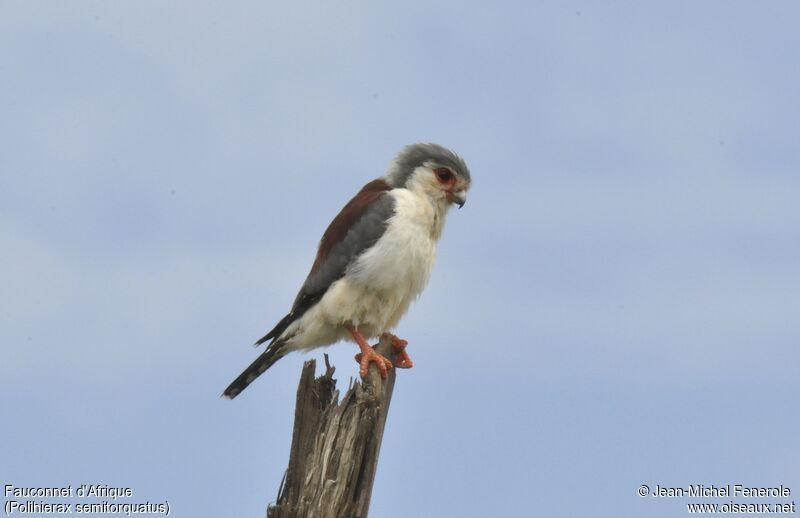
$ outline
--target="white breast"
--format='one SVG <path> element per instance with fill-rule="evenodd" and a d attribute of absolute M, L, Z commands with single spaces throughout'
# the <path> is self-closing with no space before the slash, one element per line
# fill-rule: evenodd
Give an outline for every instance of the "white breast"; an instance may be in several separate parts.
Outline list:
<path fill-rule="evenodd" d="M 349 267 L 344 278 L 337 282 L 341 285 L 331 287 L 336 293 L 327 301 L 327 293 L 321 302 L 325 303 L 325 313 L 340 321 L 350 321 L 366 335 L 374 336 L 392 329 L 406 312 L 410 304 L 420 293 L 427 283 L 435 260 L 436 245 L 442 218 L 426 196 L 414 193 L 405 189 L 396 189 L 387 194 L 395 198 L 395 213 L 388 222 L 386 230 L 378 242 Z"/>
<path fill-rule="evenodd" d="M 354 283 L 362 284 L 370 290 L 389 293 L 412 299 L 418 295 L 427 283 L 434 263 L 436 242 L 435 235 L 436 218 L 434 208 L 425 196 L 421 196 L 404 189 L 398 189 L 388 193 L 395 198 L 395 214 L 389 221 L 386 231 L 376 245 L 365 253 L 347 272 Z"/>
<path fill-rule="evenodd" d="M 354 324 L 365 337 L 373 337 L 393 329 L 406 312 L 410 304 L 421 292 L 427 283 L 435 260 L 437 240 L 441 232 L 446 207 L 437 207 L 430 202 L 427 196 L 404 189 L 394 189 L 387 194 L 395 198 L 395 213 L 388 221 L 386 230 L 378 242 L 347 269 L 345 276 L 333 283 L 318 304 L 309 310 L 296 324 L 303 331 L 298 334 L 296 347 L 302 348 L 328 344 L 349 336 L 342 326 L 345 322 Z"/>

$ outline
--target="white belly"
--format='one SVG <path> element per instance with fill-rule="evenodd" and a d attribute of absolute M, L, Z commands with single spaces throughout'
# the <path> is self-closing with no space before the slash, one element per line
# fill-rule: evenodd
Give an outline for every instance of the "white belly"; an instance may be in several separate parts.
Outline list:
<path fill-rule="evenodd" d="M 378 243 L 362 255 L 346 272 L 344 277 L 333 283 L 317 305 L 312 308 L 297 322 L 301 328 L 296 345 L 301 348 L 329 344 L 350 336 L 341 326 L 345 323 L 352 323 L 366 337 L 373 337 L 393 329 L 408 309 L 410 304 L 421 292 L 427 283 L 435 260 L 436 242 L 441 227 L 443 215 L 436 214 L 428 199 L 401 189 L 390 192 L 395 198 L 395 213 Z"/>

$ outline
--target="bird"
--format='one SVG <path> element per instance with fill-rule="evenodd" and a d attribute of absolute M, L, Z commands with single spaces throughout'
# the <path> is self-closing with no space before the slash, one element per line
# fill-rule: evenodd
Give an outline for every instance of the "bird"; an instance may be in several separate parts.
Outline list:
<path fill-rule="evenodd" d="M 391 367 L 410 368 L 414 365 L 405 349 L 408 342 L 391 333 L 429 280 L 436 256 L 436 249 L 449 209 L 454 205 L 463 208 L 471 182 L 470 172 L 463 158 L 443 146 L 431 143 L 416 143 L 404 147 L 390 163 L 384 175 L 367 183 L 341 210 L 328 226 L 319 243 L 315 260 L 288 313 L 265 335 L 255 342 L 256 347 L 268 342 L 264 351 L 223 391 L 222 398 L 233 399 L 277 361 L 291 351 L 304 351 L 346 340 L 354 341 L 361 351 L 356 356 L 361 378 L 366 377 L 370 363 L 375 363 L 383 379 Z M 368 339 L 387 335 L 395 351 L 395 364 L 369 346 Z"/>

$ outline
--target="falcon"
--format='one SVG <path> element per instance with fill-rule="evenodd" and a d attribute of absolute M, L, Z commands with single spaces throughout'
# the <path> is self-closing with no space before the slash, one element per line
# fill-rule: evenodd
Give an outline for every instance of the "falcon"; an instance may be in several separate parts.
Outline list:
<path fill-rule="evenodd" d="M 328 226 L 321 239 L 313 265 L 288 314 L 279 321 L 272 330 L 256 342 L 256 346 L 269 342 L 266 348 L 225 390 L 222 397 L 233 399 L 278 360 L 290 352 L 330 345 L 343 339 L 355 341 L 361 351 L 356 357 L 361 377 L 366 377 L 370 363 L 375 363 L 383 378 L 393 366 L 392 362 L 372 349 L 366 340 L 384 335 L 389 337 L 396 352 L 396 367 L 409 368 L 414 366 L 405 349 L 407 342 L 390 333 L 427 284 L 435 259 L 436 247 L 449 209 L 453 204 L 463 207 L 471 181 L 470 173 L 462 158 L 440 145 L 419 143 L 407 146 L 391 162 L 385 175 L 366 184 L 344 207 Z"/>

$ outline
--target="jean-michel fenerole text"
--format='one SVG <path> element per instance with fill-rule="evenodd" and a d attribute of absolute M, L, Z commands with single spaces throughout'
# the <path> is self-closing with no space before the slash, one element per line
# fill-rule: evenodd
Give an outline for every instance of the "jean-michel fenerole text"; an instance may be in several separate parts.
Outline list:
<path fill-rule="evenodd" d="M 791 489 L 782 485 L 775 487 L 750 487 L 739 484 L 713 485 L 693 484 L 686 487 L 668 487 L 656 485 L 655 489 L 651 492 L 651 496 L 656 497 L 678 498 L 683 497 L 695 497 L 708 498 L 721 497 L 734 498 L 738 497 L 749 498 L 785 498 L 791 496 Z"/>

